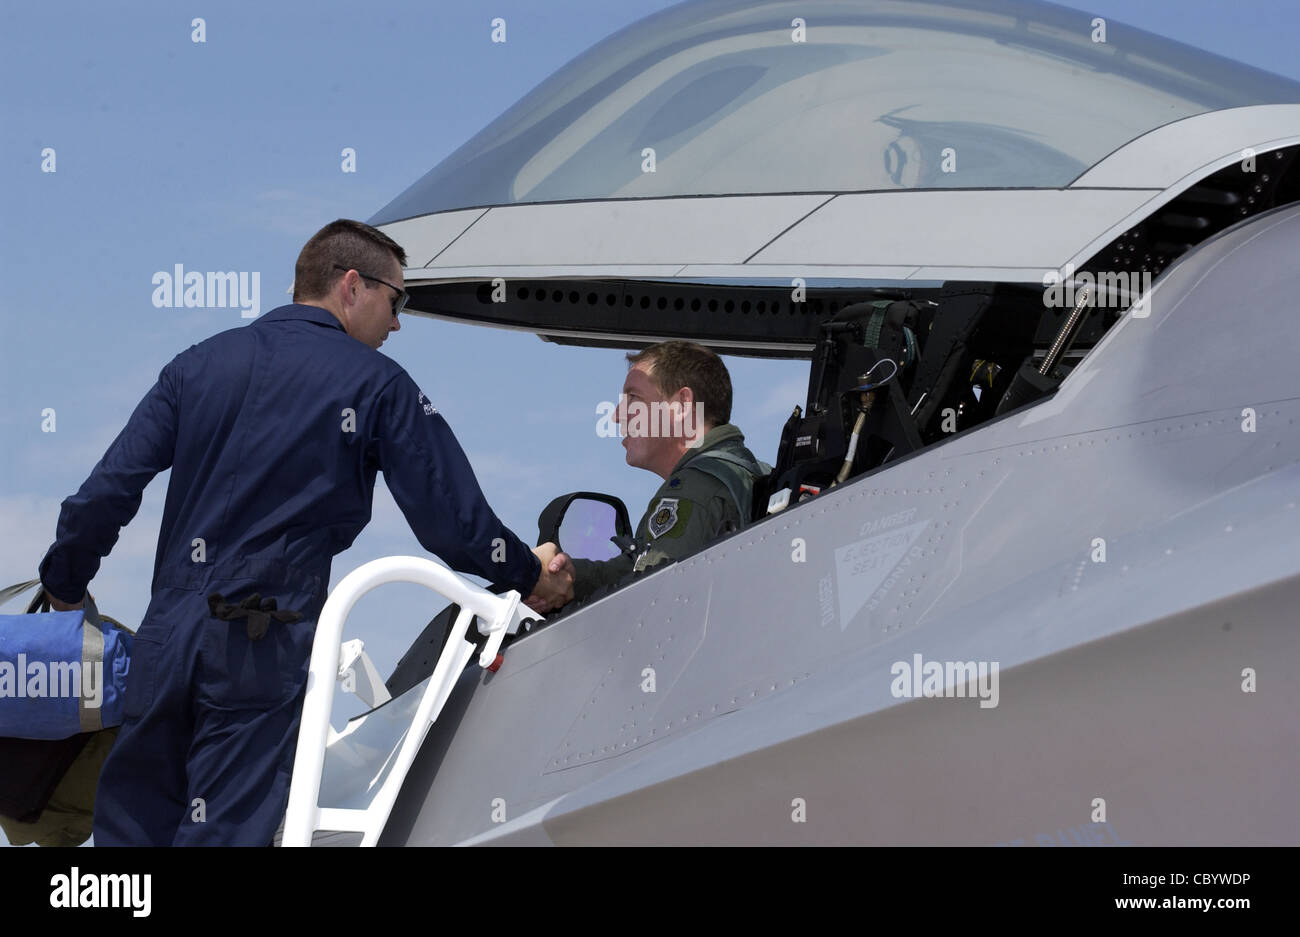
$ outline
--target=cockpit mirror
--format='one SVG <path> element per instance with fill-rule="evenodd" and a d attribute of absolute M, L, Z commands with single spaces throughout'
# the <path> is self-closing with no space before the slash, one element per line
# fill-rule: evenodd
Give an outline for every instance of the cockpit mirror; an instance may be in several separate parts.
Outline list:
<path fill-rule="evenodd" d="M 562 551 L 576 558 L 600 561 L 611 559 L 619 554 L 621 549 L 611 538 L 618 536 L 629 537 L 632 533 L 628 512 L 621 500 L 610 495 L 588 492 L 576 492 L 554 499 L 539 515 L 539 543 L 556 542 Z"/>

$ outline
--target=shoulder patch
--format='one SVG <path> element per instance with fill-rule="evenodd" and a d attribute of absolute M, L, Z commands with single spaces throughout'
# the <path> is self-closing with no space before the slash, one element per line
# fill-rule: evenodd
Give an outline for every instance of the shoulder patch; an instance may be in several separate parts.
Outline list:
<path fill-rule="evenodd" d="M 646 527 L 652 538 L 657 539 L 669 531 L 677 523 L 679 499 L 662 498 L 652 510 Z"/>
<path fill-rule="evenodd" d="M 654 540 L 664 536 L 675 538 L 680 537 L 686 532 L 693 508 L 693 501 L 673 498 L 662 498 L 651 511 L 647 523 L 647 531 Z"/>
<path fill-rule="evenodd" d="M 436 409 L 421 391 L 418 396 L 418 401 L 426 415 L 432 415 L 436 413 Z"/>

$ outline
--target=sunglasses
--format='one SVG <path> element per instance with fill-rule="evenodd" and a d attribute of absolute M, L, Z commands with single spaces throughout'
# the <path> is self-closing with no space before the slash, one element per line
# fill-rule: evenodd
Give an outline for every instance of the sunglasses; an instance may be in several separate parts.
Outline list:
<path fill-rule="evenodd" d="M 361 278 L 379 283 L 392 289 L 396 294 L 391 304 L 392 315 L 396 317 L 404 308 L 409 298 L 409 294 L 405 291 L 382 279 L 356 271 Z M 334 269 L 346 271 L 350 269 L 334 263 Z"/>

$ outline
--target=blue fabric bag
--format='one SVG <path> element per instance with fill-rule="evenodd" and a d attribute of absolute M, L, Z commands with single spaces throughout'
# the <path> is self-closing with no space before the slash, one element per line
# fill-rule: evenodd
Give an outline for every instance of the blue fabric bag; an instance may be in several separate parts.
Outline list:
<path fill-rule="evenodd" d="M 0 737 L 27 739 L 56 740 L 121 724 L 131 648 L 132 634 L 110 619 L 101 617 L 89 595 L 84 610 L 65 612 L 34 612 L 20 615 L 0 615 Z"/>

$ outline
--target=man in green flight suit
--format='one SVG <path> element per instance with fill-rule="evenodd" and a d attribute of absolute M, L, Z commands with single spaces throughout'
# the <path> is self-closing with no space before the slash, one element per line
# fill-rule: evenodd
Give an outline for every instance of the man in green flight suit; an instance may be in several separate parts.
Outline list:
<path fill-rule="evenodd" d="M 754 480 L 771 471 L 745 447 L 743 434 L 730 422 L 732 387 L 726 367 L 714 352 L 696 343 L 669 340 L 628 356 L 629 368 L 614 420 L 619 424 L 628 465 L 649 470 L 664 479 L 635 530 L 635 549 L 605 561 L 578 560 L 559 552 L 548 567 L 555 574 L 566 568 L 573 575 L 575 600 L 585 600 L 597 589 L 617 582 L 627 575 L 696 553 L 723 535 L 746 526 L 751 516 Z"/>

